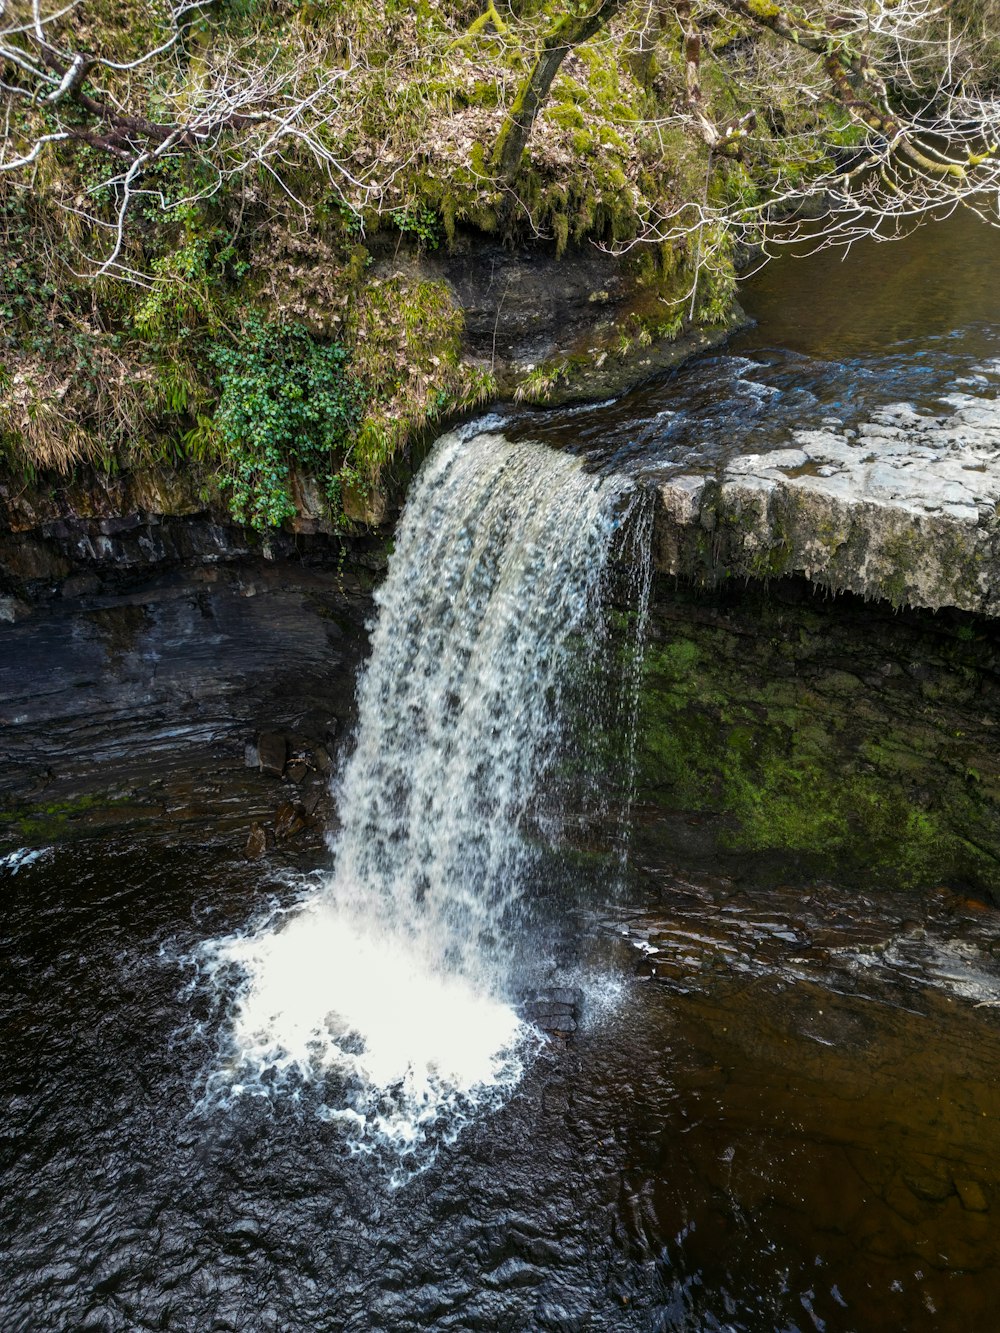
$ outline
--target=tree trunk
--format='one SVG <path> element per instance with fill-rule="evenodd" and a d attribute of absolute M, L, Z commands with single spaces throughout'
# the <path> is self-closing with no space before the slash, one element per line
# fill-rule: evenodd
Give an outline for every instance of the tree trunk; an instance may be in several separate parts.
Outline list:
<path fill-rule="evenodd" d="M 562 62 L 573 47 L 588 40 L 607 24 L 623 5 L 626 0 L 600 0 L 593 12 L 579 16 L 565 16 L 557 21 L 543 41 L 534 65 L 520 87 L 491 155 L 491 165 L 496 174 L 509 181 L 516 175 L 535 120 L 548 95 Z"/>

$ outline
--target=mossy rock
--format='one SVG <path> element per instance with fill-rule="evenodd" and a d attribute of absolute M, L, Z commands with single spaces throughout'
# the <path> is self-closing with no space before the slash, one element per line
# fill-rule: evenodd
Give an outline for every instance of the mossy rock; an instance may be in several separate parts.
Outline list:
<path fill-rule="evenodd" d="M 803 585 L 787 581 L 769 590 L 729 588 L 712 594 L 662 587 L 653 610 L 654 635 L 646 657 L 638 749 L 640 798 L 650 809 L 705 820 L 720 858 L 743 857 L 748 871 L 757 862 L 855 882 L 907 886 L 947 883 L 1000 897 L 1000 694 L 995 683 L 1000 627 L 968 618 L 943 624 L 929 613 L 909 612 L 905 624 L 852 596 L 821 602 L 804 594 Z"/>

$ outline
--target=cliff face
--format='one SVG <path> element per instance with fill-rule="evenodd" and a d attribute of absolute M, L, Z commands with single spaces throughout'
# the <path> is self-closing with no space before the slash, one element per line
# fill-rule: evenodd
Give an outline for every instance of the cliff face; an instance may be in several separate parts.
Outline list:
<path fill-rule="evenodd" d="M 215 549 L 208 562 L 160 568 L 105 569 L 64 582 L 59 595 L 31 605 L 10 597 L 0 600 L 0 692 L 5 758 L 0 775 L 0 853 L 110 831 L 177 842 L 209 841 L 258 855 L 276 844 L 309 845 L 314 866 L 333 815 L 328 781 L 353 717 L 356 673 L 366 650 L 365 624 L 372 611 L 371 593 L 385 566 L 385 549 L 372 542 L 340 564 L 329 552 L 271 549 L 270 557 Z"/>
<path fill-rule="evenodd" d="M 787 448 L 732 457 L 716 476 L 679 475 L 658 488 L 655 561 L 662 577 L 654 617 L 657 635 L 648 660 L 644 779 L 649 806 L 670 828 L 670 840 L 691 859 L 725 857 L 744 871 L 784 865 L 862 882 L 951 883 L 1000 896 L 1000 629 L 1000 465 L 1000 408 L 997 399 L 954 392 L 933 417 L 906 404 L 886 407 L 849 432 L 831 417 L 826 429 L 794 432 Z"/>
<path fill-rule="evenodd" d="M 976 561 L 945 583 L 948 525 L 971 525 L 971 516 L 943 513 L 941 493 L 928 513 L 846 494 L 835 498 L 851 543 L 841 560 L 790 573 L 829 529 L 828 491 L 790 527 L 780 487 L 811 491 L 781 470 L 795 459 L 754 457 L 763 485 L 697 480 L 660 491 L 655 576 L 638 730 L 637 856 L 767 881 L 829 878 L 859 886 L 943 884 L 1000 899 L 1000 630 Z M 301 514 L 297 529 L 259 535 L 239 527 L 168 475 L 161 488 L 124 479 L 54 494 L 7 496 L 8 518 L 24 528 L 5 538 L 0 667 L 9 760 L 0 779 L 5 844 L 30 845 L 103 827 L 135 827 L 229 840 L 235 851 L 318 846 L 332 814 L 327 781 L 353 714 L 354 680 L 391 539 L 374 532 L 350 537 L 323 531 L 324 519 Z M 968 527 L 973 548 L 989 552 L 989 469 L 971 472 L 981 524 Z M 907 532 L 914 565 L 894 563 L 885 533 Z M 754 528 L 725 521 L 764 495 Z M 840 446 L 863 461 L 866 434 Z"/>
<path fill-rule="evenodd" d="M 639 854 L 773 882 L 819 877 L 862 887 L 946 885 L 1000 899 L 1000 625 L 995 619 L 955 612 L 902 609 L 847 593 L 830 595 L 801 577 L 722 581 L 711 589 L 660 575 L 653 602 L 639 737 L 641 814 L 636 829 Z"/>

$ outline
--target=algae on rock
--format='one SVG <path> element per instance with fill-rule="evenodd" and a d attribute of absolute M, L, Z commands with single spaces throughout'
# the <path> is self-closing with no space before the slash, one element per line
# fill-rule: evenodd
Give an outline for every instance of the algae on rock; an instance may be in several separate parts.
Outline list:
<path fill-rule="evenodd" d="M 779 876 L 802 872 L 866 884 L 931 885 L 941 882 L 1000 896 L 1000 632 L 994 622 L 950 613 L 904 612 L 843 594 L 831 600 L 797 579 L 707 591 L 660 579 L 652 607 L 653 632 L 644 679 L 638 751 L 640 797 L 648 814 L 670 819 L 687 858 Z"/>

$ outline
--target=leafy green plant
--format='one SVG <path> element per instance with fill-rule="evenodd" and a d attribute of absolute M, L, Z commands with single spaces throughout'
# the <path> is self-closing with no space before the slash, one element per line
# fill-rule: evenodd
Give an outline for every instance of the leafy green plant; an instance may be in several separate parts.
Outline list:
<path fill-rule="evenodd" d="M 360 384 L 346 369 L 347 354 L 340 345 L 315 338 L 304 325 L 271 323 L 251 315 L 236 343 L 213 343 L 208 352 L 217 374 L 221 400 L 212 423 L 224 456 L 224 485 L 230 489 L 230 509 L 236 519 L 259 529 L 278 525 L 296 512 L 290 490 L 291 469 L 295 465 L 323 480 L 332 502 L 340 493 L 338 458 L 346 449 L 362 408 Z"/>
<path fill-rule="evenodd" d="M 432 250 L 436 249 L 440 243 L 441 223 L 435 210 L 422 204 L 411 204 L 404 208 L 394 210 L 391 214 L 391 220 L 400 232 L 414 236 L 421 247 Z"/>

